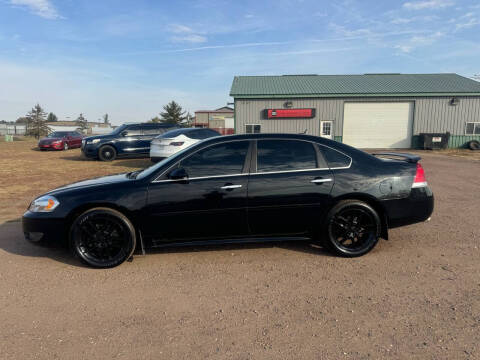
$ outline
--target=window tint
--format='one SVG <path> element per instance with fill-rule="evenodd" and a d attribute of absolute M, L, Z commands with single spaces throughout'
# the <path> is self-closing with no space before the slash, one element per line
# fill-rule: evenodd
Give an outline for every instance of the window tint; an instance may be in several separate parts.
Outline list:
<path fill-rule="evenodd" d="M 320 147 L 322 152 L 327 161 L 330 168 L 347 167 L 350 165 L 351 159 L 347 156 L 337 151 L 327 147 L 321 146 Z"/>
<path fill-rule="evenodd" d="M 126 128 L 127 134 L 129 136 L 136 135 L 140 135 L 144 132 L 141 130 L 143 130 L 141 125 L 130 125 L 132 126 L 128 126 L 127 130 Z"/>
<path fill-rule="evenodd" d="M 212 130 L 208 129 L 199 129 L 197 130 L 190 131 L 185 133 L 185 135 L 193 139 L 199 139 L 199 140 L 208 138 L 220 135 L 218 133 Z"/>
<path fill-rule="evenodd" d="M 249 144 L 249 141 L 237 141 L 235 142 L 225 143 L 212 146 L 199 151 L 181 162 L 179 166 L 184 168 L 187 172 L 190 178 L 208 176 L 235 174 L 242 173 L 243 167 Z"/>
<path fill-rule="evenodd" d="M 312 144 L 306 141 L 284 140 L 260 140 L 257 144 L 257 172 L 283 171 L 307 169 L 312 169 L 317 167 L 315 150 Z"/>

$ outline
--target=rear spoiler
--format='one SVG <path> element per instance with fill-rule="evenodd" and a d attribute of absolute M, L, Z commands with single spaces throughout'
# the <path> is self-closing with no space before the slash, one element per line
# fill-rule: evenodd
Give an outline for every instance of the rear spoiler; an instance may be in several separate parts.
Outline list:
<path fill-rule="evenodd" d="M 396 158 L 402 158 L 398 160 L 403 160 L 410 163 L 417 163 L 421 158 L 420 156 L 406 153 L 385 152 L 384 152 L 380 153 L 372 153 L 372 155 L 377 156 L 384 156 Z"/>

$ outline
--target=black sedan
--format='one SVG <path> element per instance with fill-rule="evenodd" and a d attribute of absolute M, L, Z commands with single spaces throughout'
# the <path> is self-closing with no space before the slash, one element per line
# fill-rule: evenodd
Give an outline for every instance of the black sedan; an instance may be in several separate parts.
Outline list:
<path fill-rule="evenodd" d="M 172 244 L 199 244 L 214 241 L 230 242 L 288 238 L 307 239 L 319 243 L 337 254 L 349 257 L 364 255 L 374 248 L 380 237 L 387 239 L 389 228 L 425 221 L 432 215 L 434 199 L 417 156 L 405 154 L 383 154 L 374 156 L 341 143 L 313 136 L 286 134 L 251 134 L 219 137 L 204 140 L 144 170 L 83 181 L 56 189 L 34 200 L 23 217 L 23 228 L 26 239 L 36 243 L 55 242 L 68 242 L 73 252 L 89 265 L 96 267 L 112 267 L 120 264 L 131 257 L 135 250 Z"/>

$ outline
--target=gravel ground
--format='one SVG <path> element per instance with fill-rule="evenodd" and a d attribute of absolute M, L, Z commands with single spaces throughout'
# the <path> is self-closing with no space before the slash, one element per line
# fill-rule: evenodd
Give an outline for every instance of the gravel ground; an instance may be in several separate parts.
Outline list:
<path fill-rule="evenodd" d="M 18 219 L 32 197 L 52 187 L 84 177 L 128 170 L 147 162 L 140 160 L 121 160 L 112 164 L 76 161 L 78 150 L 56 153 L 25 152 L 30 158 L 16 157 L 15 168 L 5 169 L 13 147 L 26 148 L 25 144 L 2 144 L 1 168 L 2 222 L 0 228 L 0 359 L 106 359 L 205 359 L 476 359 L 480 359 L 480 281 L 479 248 L 480 162 L 471 159 L 421 151 L 427 178 L 436 196 L 435 210 L 431 222 L 390 230 L 390 241 L 381 241 L 375 250 L 363 258 L 349 259 L 335 257 L 312 245 L 301 242 L 178 248 L 150 252 L 114 269 L 96 270 L 84 267 L 63 250 L 39 248 L 24 241 Z M 22 183 L 17 173 L 28 174 L 28 182 Z M 54 165 L 51 178 L 44 165 Z"/>

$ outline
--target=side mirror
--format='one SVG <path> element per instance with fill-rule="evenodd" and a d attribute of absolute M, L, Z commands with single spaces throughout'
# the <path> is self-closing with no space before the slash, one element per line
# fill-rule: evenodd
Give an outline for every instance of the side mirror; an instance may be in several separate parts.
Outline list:
<path fill-rule="evenodd" d="M 121 136 L 126 137 L 128 135 L 128 131 L 126 130 L 125 130 L 121 132 Z"/>
<path fill-rule="evenodd" d="M 188 175 L 185 169 L 183 168 L 177 168 L 170 172 L 168 176 L 170 180 L 183 180 L 187 181 L 188 179 Z"/>

